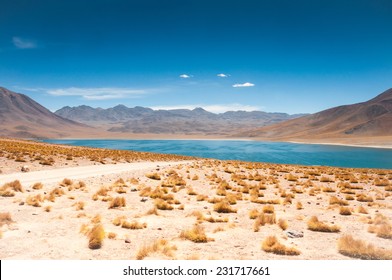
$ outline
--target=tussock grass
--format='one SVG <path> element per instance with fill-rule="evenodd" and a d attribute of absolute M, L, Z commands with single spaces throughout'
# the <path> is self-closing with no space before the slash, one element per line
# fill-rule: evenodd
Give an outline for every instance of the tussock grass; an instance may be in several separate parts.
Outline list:
<path fill-rule="evenodd" d="M 297 249 L 293 247 L 288 247 L 284 245 L 279 242 L 276 236 L 267 236 L 262 243 L 262 248 L 265 252 L 272 253 L 279 255 L 288 255 L 292 256 L 296 255 L 300 255 L 300 251 Z"/>
<path fill-rule="evenodd" d="M 177 250 L 177 247 L 174 245 L 170 245 L 168 241 L 164 239 L 159 239 L 148 245 L 144 245 L 140 248 L 139 248 L 137 253 L 136 254 L 136 260 L 142 260 L 147 257 L 151 254 L 156 253 L 160 253 L 165 255 L 170 258 L 174 257 L 174 255 L 173 251 Z"/>
<path fill-rule="evenodd" d="M 26 199 L 26 204 L 34 207 L 41 207 L 41 203 L 43 202 L 44 198 L 43 199 L 42 195 L 39 194 L 34 196 L 33 195 L 29 195 Z"/>
<path fill-rule="evenodd" d="M 43 188 L 43 184 L 40 182 L 35 183 L 32 187 L 32 189 L 37 190 L 39 190 Z"/>
<path fill-rule="evenodd" d="M 288 224 L 287 220 L 283 219 L 279 219 L 278 222 L 279 227 L 283 230 L 286 230 L 288 228 Z"/>
<path fill-rule="evenodd" d="M 80 201 L 76 203 L 72 206 L 76 206 L 75 207 L 77 211 L 84 210 L 85 204 L 85 203 L 86 202 Z"/>
<path fill-rule="evenodd" d="M 343 215 L 347 216 L 352 214 L 351 209 L 348 207 L 346 207 L 342 206 L 341 208 L 340 206 L 339 213 L 341 215 Z"/>
<path fill-rule="evenodd" d="M 157 209 L 162 210 L 172 210 L 174 209 L 173 206 L 172 206 L 166 201 L 162 199 L 158 198 L 156 200 L 155 198 L 154 204 Z"/>
<path fill-rule="evenodd" d="M 21 184 L 19 180 L 14 180 L 16 181 L 9 182 L 4 184 L 0 189 L 0 196 L 5 197 L 11 197 L 15 195 L 15 192 L 24 192 L 23 186 Z"/>
<path fill-rule="evenodd" d="M 69 186 L 73 184 L 73 181 L 70 179 L 66 178 L 59 184 L 64 187 L 65 187 Z"/>
<path fill-rule="evenodd" d="M 102 224 L 97 224 L 93 226 L 93 228 L 89 231 L 88 236 L 89 241 L 88 243 L 88 247 L 91 249 L 100 249 L 102 246 L 105 235 L 105 233 L 104 228 Z"/>
<path fill-rule="evenodd" d="M 312 231 L 325 232 L 338 232 L 340 231 L 340 227 L 336 225 L 329 225 L 323 222 L 319 221 L 317 217 L 316 216 L 312 216 L 309 220 L 307 224 L 308 225 L 308 229 Z"/>
<path fill-rule="evenodd" d="M 329 204 L 332 205 L 336 205 L 347 206 L 349 203 L 347 201 L 340 199 L 335 196 L 331 196 L 333 197 L 330 197 Z"/>
<path fill-rule="evenodd" d="M 256 209 L 252 209 L 249 213 L 249 218 L 252 219 L 256 219 L 259 215 L 260 214 L 258 210 Z"/>
<path fill-rule="evenodd" d="M 3 212 L 5 213 L 0 213 L 0 227 L 1 227 L 6 224 L 10 224 L 14 222 L 11 217 L 11 214 L 8 212 Z"/>
<path fill-rule="evenodd" d="M 126 205 L 126 201 L 124 197 L 116 197 L 111 201 L 110 201 L 109 205 L 109 209 L 125 207 Z"/>
<path fill-rule="evenodd" d="M 275 212 L 274 206 L 272 205 L 266 205 L 264 206 L 263 207 L 262 212 L 265 213 L 269 213 L 271 214 Z"/>
<path fill-rule="evenodd" d="M 359 207 L 358 205 L 357 212 L 363 214 L 368 214 L 368 211 L 364 206 L 360 205 Z"/>
<path fill-rule="evenodd" d="M 147 224 L 145 223 L 140 223 L 137 221 L 127 222 L 129 221 L 122 221 L 122 223 L 121 227 L 124 228 L 128 229 L 135 230 L 143 229 L 147 227 Z"/>
<path fill-rule="evenodd" d="M 214 210 L 215 211 L 219 213 L 236 213 L 237 211 L 237 209 L 232 208 L 229 202 L 225 200 L 215 203 L 213 208 Z"/>
<path fill-rule="evenodd" d="M 186 239 L 191 241 L 195 243 L 205 243 L 209 241 L 211 241 L 212 240 L 208 238 L 205 232 L 204 228 L 199 225 L 194 225 L 192 229 L 182 231 L 180 235 L 180 238 Z"/>
<path fill-rule="evenodd" d="M 340 254 L 351 257 L 356 258 L 367 260 L 392 260 L 392 250 L 385 250 L 378 248 L 371 244 L 369 244 L 362 240 L 355 239 L 350 235 L 345 235 L 338 240 L 338 250 Z"/>
<path fill-rule="evenodd" d="M 147 173 L 145 176 L 150 179 L 155 180 L 159 180 L 157 181 L 161 180 L 161 178 L 159 174 L 157 173 Z"/>

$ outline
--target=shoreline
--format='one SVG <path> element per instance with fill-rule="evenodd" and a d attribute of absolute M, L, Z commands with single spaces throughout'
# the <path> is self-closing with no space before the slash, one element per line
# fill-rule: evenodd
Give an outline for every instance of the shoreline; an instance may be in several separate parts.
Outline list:
<path fill-rule="evenodd" d="M 60 138 L 42 139 L 37 141 L 54 140 L 97 140 L 120 141 L 138 141 L 136 140 L 145 141 L 206 141 L 232 141 L 255 142 L 263 142 L 282 143 L 286 143 L 310 145 L 321 145 L 342 146 L 362 148 L 387 149 L 392 149 L 392 144 L 388 145 L 376 144 L 351 144 L 335 142 L 309 142 L 303 141 L 281 140 L 274 140 L 254 138 L 199 138 L 201 137 L 193 138 L 167 138 L 163 137 L 139 138 L 68 138 Z M 30 139 L 33 140 L 38 140 L 36 139 Z"/>

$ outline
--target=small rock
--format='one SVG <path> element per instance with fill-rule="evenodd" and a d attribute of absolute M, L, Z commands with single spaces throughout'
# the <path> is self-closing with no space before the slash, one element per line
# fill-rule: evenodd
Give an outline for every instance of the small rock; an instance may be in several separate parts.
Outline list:
<path fill-rule="evenodd" d="M 304 234 L 302 231 L 288 230 L 290 231 L 285 231 L 285 234 L 288 236 L 286 237 L 293 238 L 301 238 L 305 235 Z"/>
<path fill-rule="evenodd" d="M 20 202 L 19 205 L 22 206 L 26 203 L 23 202 Z"/>
<path fill-rule="evenodd" d="M 131 192 L 136 192 L 138 190 L 135 188 L 131 188 Z"/>
<path fill-rule="evenodd" d="M 131 241 L 127 236 L 125 239 L 125 243 L 131 243 Z"/>
<path fill-rule="evenodd" d="M 159 227 L 158 229 L 157 227 L 157 230 L 161 230 L 163 229 Z"/>
<path fill-rule="evenodd" d="M 30 171 L 29 166 L 25 165 L 23 167 L 22 165 L 21 171 L 24 172 L 29 172 Z"/>
<path fill-rule="evenodd" d="M 148 199 L 147 198 L 143 198 L 139 201 L 144 202 L 146 202 Z"/>

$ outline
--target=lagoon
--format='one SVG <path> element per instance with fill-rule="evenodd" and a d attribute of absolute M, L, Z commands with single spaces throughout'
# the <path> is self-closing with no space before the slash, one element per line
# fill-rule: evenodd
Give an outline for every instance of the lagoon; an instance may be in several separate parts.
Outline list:
<path fill-rule="evenodd" d="M 392 149 L 369 148 L 331 145 L 309 144 L 303 144 L 280 142 L 243 141 L 233 140 L 122 140 L 68 139 L 50 139 L 43 142 L 51 143 L 114 149 L 174 154 L 211 158 L 226 160 L 236 160 L 256 162 L 262 162 L 286 164 L 314 165 L 344 167 L 363 168 L 379 168 L 392 169 Z"/>

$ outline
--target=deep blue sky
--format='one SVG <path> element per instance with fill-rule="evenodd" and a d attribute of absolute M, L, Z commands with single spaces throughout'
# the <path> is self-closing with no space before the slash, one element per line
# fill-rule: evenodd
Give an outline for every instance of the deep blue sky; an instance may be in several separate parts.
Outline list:
<path fill-rule="evenodd" d="M 237 1 L 203 0 L 136 0 L 77 0 L 58 1 L 44 0 L 0 0 L 0 85 L 28 95 L 53 111 L 67 105 L 84 105 L 110 107 L 120 103 L 128 106 L 169 107 L 189 107 L 202 106 L 214 111 L 229 109 L 257 109 L 293 113 L 305 112 L 310 113 L 338 105 L 360 102 L 371 98 L 392 86 L 392 0 L 317 1 L 311 0 L 241 0 Z M 221 78 L 218 74 L 228 75 Z"/>

